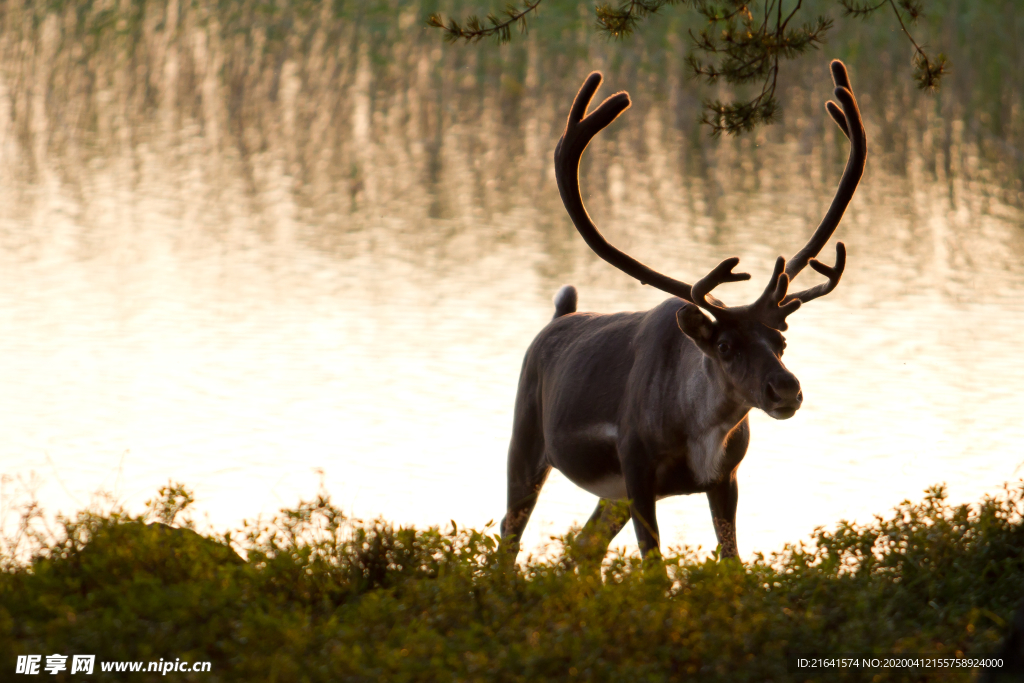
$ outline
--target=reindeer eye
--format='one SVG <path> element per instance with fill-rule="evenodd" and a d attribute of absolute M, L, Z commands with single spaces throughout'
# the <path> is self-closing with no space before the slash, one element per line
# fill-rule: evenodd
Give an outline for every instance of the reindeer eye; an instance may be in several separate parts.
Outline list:
<path fill-rule="evenodd" d="M 717 348 L 720 354 L 724 355 L 728 355 L 731 350 L 731 346 L 726 342 L 723 341 L 718 343 Z"/>

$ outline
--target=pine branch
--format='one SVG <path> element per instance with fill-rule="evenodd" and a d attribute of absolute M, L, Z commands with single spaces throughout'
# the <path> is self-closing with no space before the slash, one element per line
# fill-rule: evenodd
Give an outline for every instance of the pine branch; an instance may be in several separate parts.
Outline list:
<path fill-rule="evenodd" d="M 920 89 L 925 90 L 934 90 L 938 88 L 942 76 L 949 72 L 946 55 L 939 53 L 933 62 L 914 38 L 907 28 L 899 9 L 903 9 L 912 22 L 924 15 L 919 0 L 899 0 L 898 4 L 892 0 L 883 0 L 876 5 L 870 6 L 861 4 L 855 0 L 839 0 L 846 16 L 854 16 L 858 18 L 865 18 L 886 5 L 890 6 L 898 21 L 902 30 L 913 46 L 915 51 L 913 62 L 915 72 L 914 77 Z"/>
<path fill-rule="evenodd" d="M 492 13 L 487 15 L 486 20 L 491 26 L 485 26 L 477 16 L 471 15 L 465 21 L 465 27 L 452 18 L 446 25 L 441 15 L 436 13 L 429 16 L 426 23 L 430 26 L 444 30 L 444 40 L 452 43 L 462 40 L 469 42 L 491 37 L 495 37 L 499 44 L 505 44 L 511 41 L 511 27 L 518 22 L 521 34 L 528 32 L 527 15 L 537 9 L 543 0 L 524 0 L 522 10 L 518 10 L 514 4 L 510 4 L 501 12 L 507 19 L 502 20 Z"/>
<path fill-rule="evenodd" d="M 732 85 L 761 85 L 758 95 L 748 100 L 726 103 L 716 100 L 705 101 L 702 122 L 710 127 L 713 135 L 746 133 L 759 125 L 772 123 L 779 109 L 775 96 L 781 61 L 795 58 L 812 48 L 816 50 L 834 24 L 831 19 L 822 16 L 795 29 L 790 23 L 802 9 L 803 0 L 797 0 L 788 14 L 783 14 L 783 0 L 620 0 L 616 5 L 600 4 L 595 7 L 597 29 L 612 38 L 621 39 L 634 34 L 641 22 L 669 5 L 688 4 L 705 18 L 708 26 L 695 34 L 691 31 L 693 50 L 686 59 L 694 77 L 710 84 L 723 80 Z M 923 15 L 921 0 L 837 0 L 847 16 L 865 18 L 886 6 L 892 9 L 903 32 L 914 47 L 914 77 L 921 89 L 935 89 L 949 69 L 945 55 L 930 58 L 909 32 L 904 18 L 914 21 Z M 538 8 L 542 0 L 523 0 L 521 9 L 511 3 L 498 16 L 491 12 L 483 22 L 476 16 L 469 16 L 463 25 L 451 18 L 446 22 L 440 14 L 432 14 L 427 21 L 428 26 L 441 29 L 447 42 L 474 41 L 492 37 L 502 44 L 511 41 L 513 25 L 518 24 L 522 34 L 528 31 L 527 16 Z"/>
<path fill-rule="evenodd" d="M 781 59 L 792 59 L 811 48 L 818 48 L 833 22 L 820 16 L 815 22 L 793 29 L 788 24 L 802 7 L 802 0 L 798 1 L 788 14 L 782 15 L 782 0 L 765 0 L 762 18 L 756 18 L 751 8 L 754 4 L 737 0 L 727 0 L 722 4 L 714 4 L 706 0 L 695 0 L 694 7 L 708 20 L 708 26 L 697 35 L 691 34 L 695 50 L 709 56 L 712 60 L 706 63 L 691 52 L 687 61 L 694 76 L 712 85 L 722 79 L 735 86 L 760 82 L 761 88 L 757 96 L 749 100 L 726 103 L 716 100 L 705 101 L 702 122 L 710 127 L 713 137 L 725 133 L 733 135 L 751 131 L 758 125 L 772 123 L 778 111 L 778 103 L 775 96 Z"/>
<path fill-rule="evenodd" d="M 628 0 L 621 3 L 615 8 L 607 4 L 602 4 L 595 7 L 598 30 L 604 32 L 610 37 L 621 39 L 633 34 L 641 20 L 655 14 L 664 6 L 679 4 L 688 0 Z"/>
<path fill-rule="evenodd" d="M 840 4 L 843 8 L 843 12 L 844 16 L 853 16 L 859 18 L 865 18 L 887 4 L 889 0 L 882 0 L 876 5 L 871 5 L 859 3 L 854 0 L 840 0 Z"/>

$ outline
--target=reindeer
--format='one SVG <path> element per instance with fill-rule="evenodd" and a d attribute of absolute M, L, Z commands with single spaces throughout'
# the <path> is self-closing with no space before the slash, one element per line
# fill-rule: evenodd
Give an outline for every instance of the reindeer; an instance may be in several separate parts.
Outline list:
<path fill-rule="evenodd" d="M 599 72 L 590 73 L 576 97 L 554 155 L 557 184 L 564 206 L 581 236 L 594 252 L 619 270 L 674 297 L 649 311 L 608 314 L 576 313 L 576 288 L 566 285 L 556 294 L 554 319 L 539 333 L 526 352 L 519 381 L 508 460 L 507 513 L 501 523 L 502 543 L 514 543 L 515 550 L 552 466 L 577 485 L 601 498 L 581 537 L 593 540 L 603 556 L 609 543 L 631 517 L 643 556 L 661 548 L 655 501 L 673 495 L 706 492 L 722 557 L 738 557 L 735 522 L 738 495 L 737 470 L 750 440 L 749 411 L 756 407 L 779 421 L 792 417 L 804 402 L 799 380 L 782 364 L 786 318 L 805 303 L 834 291 L 844 270 L 847 256 L 843 242 L 836 243 L 836 263 L 831 268 L 815 259 L 835 231 L 864 172 L 867 136 L 845 66 L 837 60 L 830 62 L 837 103 L 828 100 L 825 108 L 851 143 L 849 157 L 831 206 L 806 245 L 788 262 L 780 255 L 766 289 L 753 304 L 728 307 L 709 293 L 720 284 L 750 279 L 750 275 L 732 271 L 740 259 L 728 258 L 691 286 L 655 271 L 608 243 L 584 208 L 579 185 L 579 161 L 589 142 L 631 105 L 628 92 L 613 94 L 588 116 L 586 111 L 603 78 Z M 787 293 L 790 283 L 808 264 L 828 281 L 796 293 Z M 628 507 L 610 503 L 628 499 Z"/>

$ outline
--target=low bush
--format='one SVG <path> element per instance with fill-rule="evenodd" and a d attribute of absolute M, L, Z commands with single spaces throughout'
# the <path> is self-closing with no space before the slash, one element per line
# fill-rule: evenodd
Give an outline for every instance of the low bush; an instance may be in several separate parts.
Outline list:
<path fill-rule="evenodd" d="M 600 569 L 577 566 L 571 535 L 552 556 L 511 563 L 490 529 L 421 530 L 347 519 L 325 495 L 230 535 L 204 536 L 172 523 L 192 501 L 186 488 L 165 487 L 146 515 L 89 511 L 59 521 L 52 534 L 39 531 L 37 508 L 26 508 L 19 534 L 5 539 L 0 551 L 0 668 L 13 672 L 18 655 L 96 654 L 93 680 L 300 681 L 670 681 L 969 681 L 976 675 L 969 668 L 795 668 L 795 655 L 925 655 L 950 658 L 995 653 L 1024 591 L 1024 485 L 971 506 L 948 504 L 943 486 L 932 487 L 920 503 L 902 502 L 891 515 L 864 525 L 841 523 L 832 531 L 817 529 L 809 541 L 747 563 L 701 556 L 686 548 L 655 562 L 613 553 Z M 212 662 L 208 673 L 102 672 L 100 661 L 158 661 Z M 65 671 L 43 675 L 54 681 L 79 679 Z"/>

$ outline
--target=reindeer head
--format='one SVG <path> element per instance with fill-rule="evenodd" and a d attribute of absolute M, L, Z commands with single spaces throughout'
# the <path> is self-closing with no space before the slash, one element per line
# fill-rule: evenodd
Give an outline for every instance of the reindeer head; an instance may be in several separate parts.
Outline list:
<path fill-rule="evenodd" d="M 801 407 L 803 396 L 798 379 L 786 368 L 781 359 L 786 343 L 781 332 L 787 329 L 786 317 L 799 308 L 802 302 L 813 298 L 806 292 L 787 296 L 789 277 L 785 271 L 785 258 L 779 257 L 767 288 L 755 302 L 746 306 L 727 307 L 708 294 L 718 284 L 751 279 L 749 274 L 732 272 L 740 260 L 734 257 L 724 261 L 691 288 L 692 303 L 686 302 L 675 316 L 679 327 L 720 371 L 719 376 L 726 378 L 727 388 L 736 402 L 759 408 L 775 419 L 788 419 Z M 845 265 L 845 248 L 841 242 L 837 246 L 837 265 L 830 268 L 813 259 L 810 265 L 830 278 L 824 287 L 829 291 L 837 285 Z M 700 310 L 705 309 L 714 316 L 714 321 Z"/>
<path fill-rule="evenodd" d="M 780 361 L 786 343 L 781 333 L 787 329 L 786 318 L 804 303 L 829 293 L 836 287 L 845 267 L 846 251 L 842 241 L 836 244 L 836 266 L 825 265 L 814 259 L 834 233 L 863 174 L 866 158 L 866 135 L 846 68 L 836 59 L 830 66 L 835 87 L 834 93 L 841 105 L 828 101 L 825 108 L 851 142 L 851 153 L 831 206 L 806 245 L 788 262 L 780 255 L 768 285 L 760 297 L 752 304 L 728 307 L 708 294 L 720 284 L 750 279 L 750 274 L 732 272 L 740 259 L 728 258 L 692 286 L 653 270 L 608 243 L 592 221 L 583 204 L 578 179 L 579 161 L 589 141 L 631 105 L 626 92 L 613 94 L 588 116 L 585 111 L 601 83 L 602 75 L 596 71 L 587 78 L 573 102 L 565 131 L 555 150 L 556 178 L 563 204 L 586 243 L 603 259 L 640 281 L 685 300 L 676 317 L 680 329 L 721 372 L 735 401 L 761 409 L 778 420 L 792 417 L 802 404 L 803 397 L 798 379 Z M 808 265 L 827 277 L 827 282 L 793 294 L 787 294 L 790 282 Z"/>

